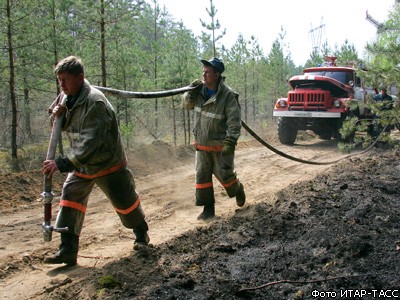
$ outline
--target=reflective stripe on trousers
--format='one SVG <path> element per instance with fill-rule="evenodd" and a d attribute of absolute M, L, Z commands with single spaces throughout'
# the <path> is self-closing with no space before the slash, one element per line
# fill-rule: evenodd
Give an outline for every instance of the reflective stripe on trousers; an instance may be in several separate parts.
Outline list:
<path fill-rule="evenodd" d="M 95 184 L 99 186 L 111 202 L 119 217 L 123 225 L 128 228 L 135 228 L 144 221 L 145 216 L 140 204 L 140 200 L 135 190 L 135 185 L 133 176 L 129 169 L 124 167 L 111 174 L 91 179 L 79 177 L 73 173 L 69 173 L 63 187 L 60 203 L 60 209 L 58 213 L 56 224 L 57 227 L 69 227 L 72 234 L 80 235 L 82 228 L 88 201 L 89 196 Z"/>
<path fill-rule="evenodd" d="M 201 206 L 207 204 L 211 204 L 215 202 L 212 177 L 213 173 L 225 189 L 229 197 L 235 197 L 240 187 L 240 183 L 234 170 L 234 155 L 228 155 L 224 156 L 219 152 L 196 151 L 196 205 Z"/>

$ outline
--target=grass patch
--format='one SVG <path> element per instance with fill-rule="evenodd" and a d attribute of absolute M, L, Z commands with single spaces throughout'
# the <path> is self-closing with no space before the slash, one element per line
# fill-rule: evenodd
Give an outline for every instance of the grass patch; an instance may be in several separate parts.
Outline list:
<path fill-rule="evenodd" d="M 104 288 L 111 289 L 121 286 L 120 282 L 113 276 L 111 275 L 106 275 L 101 277 L 100 277 L 98 281 L 98 286 L 99 284 L 100 289 L 106 289 Z"/>

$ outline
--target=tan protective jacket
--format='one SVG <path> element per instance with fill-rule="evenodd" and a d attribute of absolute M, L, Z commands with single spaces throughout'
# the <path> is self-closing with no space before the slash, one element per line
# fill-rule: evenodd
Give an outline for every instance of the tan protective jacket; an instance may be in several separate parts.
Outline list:
<path fill-rule="evenodd" d="M 80 93 L 72 109 L 67 110 L 62 127 L 69 140 L 70 148 L 67 157 L 79 171 L 74 172 L 79 177 L 94 178 L 100 176 L 109 174 L 117 170 L 126 164 L 126 160 L 124 150 L 119 131 L 115 112 L 112 106 L 102 92 L 92 87 L 87 80 L 85 80 Z M 50 108 L 52 108 L 57 104 L 55 100 Z"/>
<path fill-rule="evenodd" d="M 189 110 L 194 109 L 194 131 L 195 145 L 198 150 L 213 151 L 221 151 L 224 140 L 226 140 L 236 144 L 240 135 L 241 125 L 241 115 L 240 106 L 238 100 L 238 94 L 229 87 L 221 80 L 219 84 L 217 92 L 207 100 L 207 88 L 203 86 L 200 91 L 199 96 L 195 99 L 191 99 L 191 92 L 186 92 L 183 96 L 183 102 L 184 108 Z"/>

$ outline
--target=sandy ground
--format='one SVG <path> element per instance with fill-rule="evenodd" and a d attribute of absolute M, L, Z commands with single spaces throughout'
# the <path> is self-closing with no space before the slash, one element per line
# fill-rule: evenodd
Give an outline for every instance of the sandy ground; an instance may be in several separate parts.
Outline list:
<path fill-rule="evenodd" d="M 20 193 L 29 199 L 36 198 L 30 202 L 20 198 L 14 201 L 14 205 L 7 205 L 9 199 L 1 199 L 0 242 L 0 299 L 90 299 L 93 295 L 82 293 L 82 289 L 62 294 L 63 288 L 76 281 L 85 281 L 85 277 L 100 273 L 110 264 L 128 259 L 133 255 L 133 234 L 121 225 L 111 205 L 99 189 L 95 189 L 91 195 L 80 243 L 78 266 L 72 268 L 42 264 L 44 256 L 57 250 L 59 243 L 59 235 L 55 232 L 50 243 L 43 242 L 41 231 L 43 209 L 39 191 L 36 195 L 25 195 L 37 191 L 18 187 L 22 185 L 28 186 L 41 181 L 41 175 L 34 172 L 28 175 L 20 174 L 16 177 L 7 179 L 14 181 L 1 196 Z M 153 246 L 157 249 L 188 232 L 210 228 L 210 224 L 198 221 L 196 218 L 202 208 L 194 206 L 194 152 L 190 148 L 174 149 L 166 145 L 157 145 L 153 147 L 144 148 L 130 155 L 129 164 L 134 173 L 137 187 L 150 229 L 149 233 Z M 332 165 L 315 165 L 298 163 L 279 156 L 254 141 L 240 143 L 236 152 L 236 170 L 245 187 L 247 201 L 244 208 L 236 207 L 234 199 L 229 199 L 221 186 L 215 181 L 216 207 L 216 222 L 229 219 L 236 214 L 258 204 L 272 205 L 276 202 L 278 193 L 289 186 L 312 180 L 319 174 L 329 171 Z M 330 161 L 346 156 L 338 151 L 335 141 L 312 140 L 299 143 L 293 147 L 278 146 L 280 150 L 300 158 L 316 161 Z M 57 212 L 57 198 L 53 204 L 53 217 Z M 55 189 L 58 193 L 62 182 L 61 177 Z M 114 295 L 110 299 L 125 299 Z M 142 297 L 128 299 L 148 299 Z M 13 187 L 20 190 L 16 193 Z M 97 293 L 97 298 L 103 298 Z M 25 176 L 25 180 L 20 179 Z"/>

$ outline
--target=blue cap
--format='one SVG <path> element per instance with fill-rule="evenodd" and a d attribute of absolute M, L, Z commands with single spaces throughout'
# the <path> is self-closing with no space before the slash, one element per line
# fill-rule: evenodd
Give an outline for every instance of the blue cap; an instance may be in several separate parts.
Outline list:
<path fill-rule="evenodd" d="M 214 67 L 218 72 L 222 74 L 224 72 L 225 68 L 223 62 L 219 59 L 214 57 L 209 60 L 210 61 L 205 60 L 201 60 L 201 63 L 202 61 L 203 65 L 210 66 Z"/>

